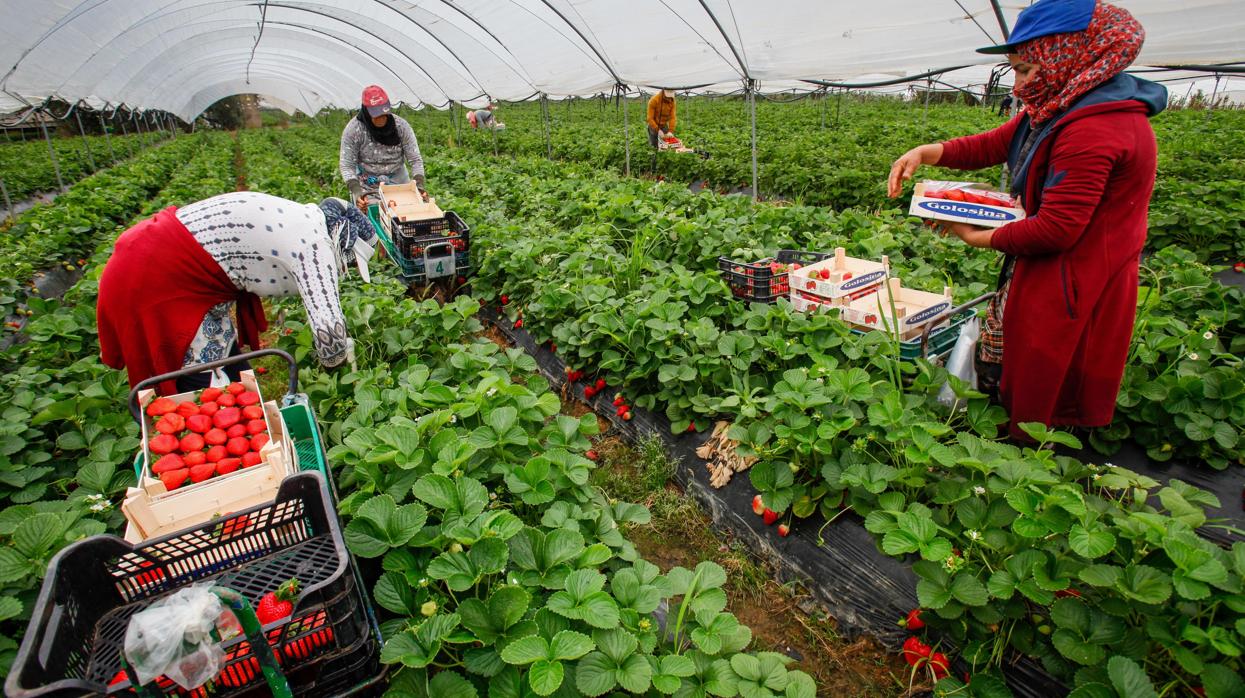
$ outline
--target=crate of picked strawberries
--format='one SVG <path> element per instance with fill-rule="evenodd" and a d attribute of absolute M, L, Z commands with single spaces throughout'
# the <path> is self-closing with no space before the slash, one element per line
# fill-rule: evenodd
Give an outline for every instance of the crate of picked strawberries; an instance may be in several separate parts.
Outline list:
<path fill-rule="evenodd" d="M 824 253 L 794 250 L 780 250 L 775 257 L 770 257 L 754 262 L 736 261 L 724 256 L 718 259 L 718 268 L 735 296 L 745 301 L 772 303 L 781 297 L 787 296 L 790 290 L 790 273 L 828 258 L 832 255 Z"/>
<path fill-rule="evenodd" d="M 202 523 L 223 514 L 271 501 L 284 477 L 298 470 L 286 439 L 281 414 L 275 401 L 264 402 L 253 371 L 241 371 L 240 380 L 223 387 L 211 387 L 169 396 L 159 396 L 141 384 L 135 389 L 143 442 L 136 466 L 139 484 L 128 491 L 121 508 L 129 521 L 125 539 L 136 542 Z M 144 383 L 158 382 L 168 376 L 159 376 Z M 202 366 L 190 367 L 197 372 Z"/>

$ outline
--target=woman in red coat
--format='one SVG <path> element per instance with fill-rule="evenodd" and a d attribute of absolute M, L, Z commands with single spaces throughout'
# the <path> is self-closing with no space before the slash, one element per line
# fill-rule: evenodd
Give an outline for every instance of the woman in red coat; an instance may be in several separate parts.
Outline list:
<path fill-rule="evenodd" d="M 1111 422 L 1132 333 L 1136 307 L 1140 253 L 1146 237 L 1148 207 L 1155 179 L 1156 141 L 1148 120 L 1166 106 L 1166 88 L 1122 73 L 1136 58 L 1145 35 L 1141 25 L 1125 10 L 1093 0 L 1041 0 L 1022 12 L 1008 45 L 982 51 L 1006 52 L 1015 74 L 1014 94 L 1025 104 L 1023 112 L 999 128 L 980 134 L 914 148 L 893 164 L 888 193 L 894 198 L 921 163 L 970 170 L 1007 163 L 1014 176 L 1012 193 L 1021 197 L 1027 218 L 992 230 L 963 224 L 945 224 L 945 228 L 971 246 L 996 249 L 1005 254 L 997 295 L 987 312 L 978 364 L 982 377 L 1000 376 L 999 397 L 1010 416 L 1012 438 L 1027 439 L 1017 424 L 1034 421 L 1053 426 L 1099 427 Z"/>

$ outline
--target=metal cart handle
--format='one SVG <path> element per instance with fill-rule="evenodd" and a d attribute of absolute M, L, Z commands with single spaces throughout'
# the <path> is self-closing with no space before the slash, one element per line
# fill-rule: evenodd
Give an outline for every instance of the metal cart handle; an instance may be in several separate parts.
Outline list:
<path fill-rule="evenodd" d="M 279 356 L 288 363 L 289 373 L 286 400 L 292 400 L 297 392 L 298 384 L 297 365 L 293 356 L 283 350 L 268 348 L 228 357 L 210 362 L 190 365 L 178 370 L 144 379 L 131 390 L 128 403 L 131 414 L 137 422 L 142 423 L 142 413 L 139 405 L 138 396 L 141 391 L 164 381 L 192 375 L 265 356 Z"/>
<path fill-rule="evenodd" d="M 996 292 L 988 292 L 959 306 L 953 308 L 948 311 L 946 317 L 951 318 L 965 311 L 975 307 L 995 297 Z M 937 323 L 929 323 L 923 329 L 920 338 L 921 357 L 927 357 L 928 353 L 928 342 L 931 331 Z"/>

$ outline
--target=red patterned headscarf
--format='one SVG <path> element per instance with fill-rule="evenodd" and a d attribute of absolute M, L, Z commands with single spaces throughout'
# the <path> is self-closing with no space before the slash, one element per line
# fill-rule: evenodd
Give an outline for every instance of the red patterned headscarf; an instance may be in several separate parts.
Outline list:
<path fill-rule="evenodd" d="M 1033 39 L 1018 46 L 1017 53 L 1024 62 L 1037 65 L 1038 69 L 1026 85 L 1013 91 L 1023 102 L 1033 124 L 1041 124 L 1065 110 L 1077 99 L 1097 86 L 1121 73 L 1136 59 L 1144 40 L 1145 33 L 1140 23 L 1126 10 L 1099 1 L 1088 26 L 1084 31 L 1050 35 Z"/>

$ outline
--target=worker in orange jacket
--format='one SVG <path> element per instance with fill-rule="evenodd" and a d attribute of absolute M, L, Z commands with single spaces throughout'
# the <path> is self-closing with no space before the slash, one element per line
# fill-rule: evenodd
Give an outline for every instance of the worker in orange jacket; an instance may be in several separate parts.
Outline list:
<path fill-rule="evenodd" d="M 673 135 L 676 124 L 676 108 L 673 90 L 663 89 L 652 96 L 647 105 L 647 117 L 648 135 L 650 146 L 656 148 L 660 142 Z"/>

